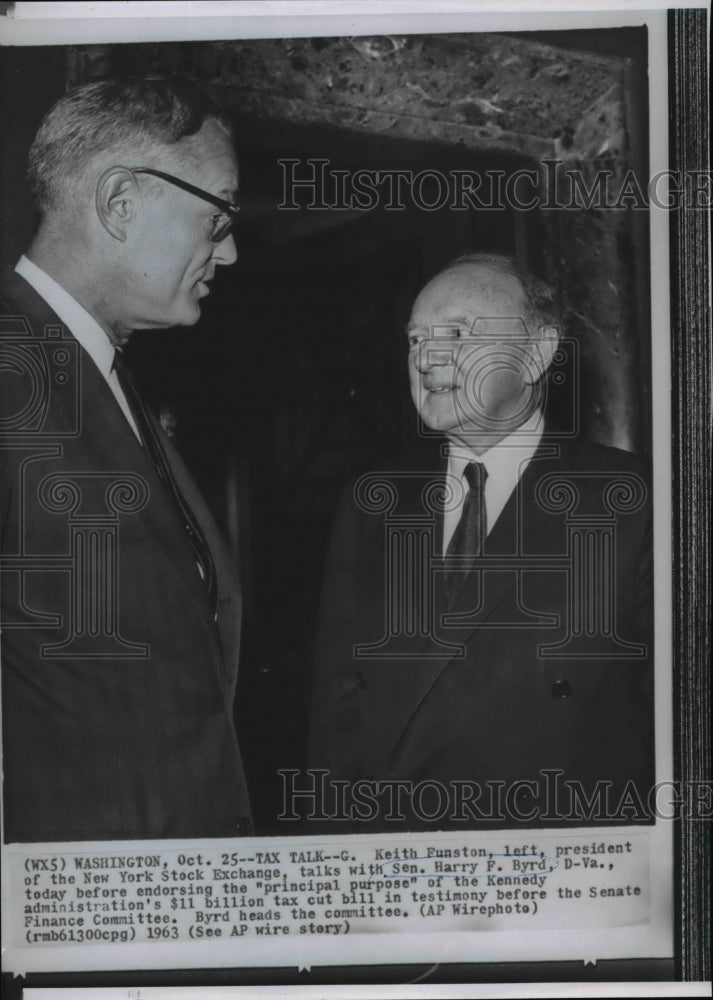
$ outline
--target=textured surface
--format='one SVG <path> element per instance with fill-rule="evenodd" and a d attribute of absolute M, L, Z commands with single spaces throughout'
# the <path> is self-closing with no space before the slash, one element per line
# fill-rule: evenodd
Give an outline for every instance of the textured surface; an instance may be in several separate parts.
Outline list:
<path fill-rule="evenodd" d="M 320 122 L 357 130 L 412 138 L 457 142 L 471 148 L 499 149 L 529 155 L 551 153 L 554 134 L 571 135 L 594 99 L 611 88 L 618 61 L 581 52 L 571 52 L 504 35 L 395 36 L 216 42 L 202 47 L 142 45 L 125 54 L 129 69 L 160 68 L 188 72 L 207 83 L 232 88 L 231 102 L 246 116 L 284 119 L 297 123 Z M 107 57 L 100 47 L 75 49 L 70 81 L 105 75 Z"/>
<path fill-rule="evenodd" d="M 472 169 L 482 171 L 485 157 L 512 157 L 510 170 L 523 166 L 540 170 L 542 160 L 560 160 L 559 177 L 576 172 L 589 190 L 602 170 L 611 175 L 603 191 L 608 202 L 615 201 L 627 169 L 644 167 L 631 143 L 637 113 L 626 78 L 627 60 L 501 34 L 289 39 L 214 42 L 206 45 L 158 45 L 76 48 L 69 53 L 69 84 L 107 75 L 110 70 L 187 72 L 211 86 L 235 120 L 241 137 L 267 145 L 280 156 L 296 156 L 290 136 L 298 128 L 328 130 L 355 149 L 355 141 L 369 142 L 374 166 L 383 166 L 384 149 L 374 141 L 400 140 L 440 148 L 442 169 L 451 169 L 453 151 L 472 156 Z M 539 249 L 545 275 L 559 287 L 567 334 L 578 342 L 585 379 L 578 388 L 579 423 L 588 439 L 630 450 L 650 450 L 649 394 L 648 233 L 632 210 L 614 211 L 586 205 L 586 199 L 573 202 L 570 210 L 541 211 L 543 244 Z M 282 213 L 280 225 L 293 225 Z"/>
<path fill-rule="evenodd" d="M 711 454 L 710 237 L 706 212 L 680 211 L 672 214 L 672 329 L 674 458 L 674 699 L 676 777 L 682 781 L 711 784 L 710 597 Z M 706 14 L 705 10 L 671 12 L 670 68 L 676 84 L 671 107 L 671 166 L 679 170 L 700 170 L 710 166 L 707 114 Z M 693 981 L 710 980 L 711 854 L 710 821 L 685 819 L 678 822 L 680 978 Z"/>

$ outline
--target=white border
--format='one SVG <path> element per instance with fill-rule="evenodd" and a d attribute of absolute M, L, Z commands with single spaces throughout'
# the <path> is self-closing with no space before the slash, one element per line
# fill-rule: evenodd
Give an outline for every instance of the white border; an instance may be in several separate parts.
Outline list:
<path fill-rule="evenodd" d="M 337 2 L 286 2 L 261 2 L 165 4 L 141 3 L 17 4 L 10 16 L 0 19 L 0 44 L 18 45 L 154 41 L 209 41 L 231 36 L 248 39 L 394 33 L 400 34 L 585 29 L 647 25 L 649 29 L 650 107 L 657 112 L 649 116 L 651 172 L 666 169 L 668 152 L 667 119 L 667 42 L 665 10 L 672 7 L 709 7 L 706 2 L 670 3 L 655 0 L 595 5 L 551 1 L 545 8 L 526 2 L 475 3 L 470 2 L 434 4 L 422 2 Z M 670 398 L 669 287 L 660 277 L 668 274 L 668 213 L 651 209 L 652 359 L 653 427 L 656 459 L 654 464 L 657 667 L 656 671 L 657 779 L 672 775 L 671 616 L 671 473 L 669 448 L 671 425 Z M 659 913 L 672 910 L 672 824 L 659 822 L 656 835 L 659 842 L 659 859 L 652 873 L 652 904 Z M 385 953 L 371 945 L 372 960 L 393 961 L 395 937 L 390 935 Z M 553 985 L 545 992 L 527 995 L 553 995 Z M 141 11 L 140 19 L 132 18 L 137 6 Z M 650 957 L 643 952 L 625 957 Z"/>
<path fill-rule="evenodd" d="M 511 983 L 480 985 L 407 985 L 296 987 L 216 987 L 141 988 L 139 1000 L 270 1000 L 365 1000 L 370 997 L 386 1000 L 474 1000 L 478 998 L 540 1000 L 591 997 L 697 997 L 710 995 L 710 984 L 694 983 L 655 982 L 642 984 L 628 983 L 596 983 L 581 982 L 541 984 Z M 90 988 L 71 990 L 71 1000 L 127 1000 L 130 988 Z M 69 1000 L 67 989 L 30 989 L 24 991 L 23 1000 Z"/>
<path fill-rule="evenodd" d="M 118 43 L 144 41 L 207 41 L 232 37 L 245 39 L 376 34 L 425 34 L 497 31 L 573 30 L 581 28 L 630 27 L 643 26 L 651 14 L 673 7 L 707 7 L 707 0 L 694 0 L 690 3 L 665 3 L 660 0 L 638 0 L 595 4 L 553 0 L 547 3 L 526 0 L 493 2 L 475 0 L 434 4 L 431 0 L 394 2 L 387 0 L 315 0 L 311 3 L 288 0 L 240 0 L 227 3 L 204 2 L 188 3 L 18 3 L 10 17 L 0 19 L 0 44 L 25 45 Z M 132 16 L 137 7 L 141 12 L 140 17 Z"/>

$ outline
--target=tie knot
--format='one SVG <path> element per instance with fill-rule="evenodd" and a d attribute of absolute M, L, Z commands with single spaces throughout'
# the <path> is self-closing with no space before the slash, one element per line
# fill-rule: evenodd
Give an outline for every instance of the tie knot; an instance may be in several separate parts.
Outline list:
<path fill-rule="evenodd" d="M 487 470 L 484 464 L 480 462 L 471 462 L 464 468 L 464 475 L 471 490 L 478 492 L 482 490 L 487 477 Z"/>

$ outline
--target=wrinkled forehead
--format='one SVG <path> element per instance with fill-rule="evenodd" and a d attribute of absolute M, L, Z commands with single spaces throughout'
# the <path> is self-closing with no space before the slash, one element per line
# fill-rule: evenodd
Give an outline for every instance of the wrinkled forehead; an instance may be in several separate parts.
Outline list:
<path fill-rule="evenodd" d="M 421 292 L 414 305 L 413 316 L 431 314 L 431 322 L 438 317 L 445 322 L 466 317 L 470 322 L 491 317 L 524 317 L 526 310 L 526 300 L 519 281 L 512 276 L 485 265 L 474 265 L 464 264 L 455 266 L 432 279 Z"/>

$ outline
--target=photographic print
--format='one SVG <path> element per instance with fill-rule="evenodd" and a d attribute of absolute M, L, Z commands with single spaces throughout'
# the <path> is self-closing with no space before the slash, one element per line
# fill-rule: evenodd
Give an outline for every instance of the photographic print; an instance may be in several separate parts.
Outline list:
<path fill-rule="evenodd" d="M 493 13 L 360 10 L 319 17 L 227 9 L 234 15 L 64 23 L 3 23 L 0 374 L 2 479 L 3 941 L 8 988 L 116 986 L 126 990 L 189 985 L 646 981 L 705 978 L 697 931 L 682 933 L 682 912 L 707 920 L 702 831 L 710 813 L 704 661 L 706 523 L 685 516 L 707 492 L 704 220 L 711 190 L 700 134 L 681 115 L 682 93 L 705 93 L 680 57 L 683 36 L 703 49 L 707 10 Z"/>

